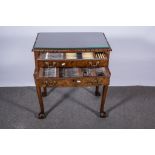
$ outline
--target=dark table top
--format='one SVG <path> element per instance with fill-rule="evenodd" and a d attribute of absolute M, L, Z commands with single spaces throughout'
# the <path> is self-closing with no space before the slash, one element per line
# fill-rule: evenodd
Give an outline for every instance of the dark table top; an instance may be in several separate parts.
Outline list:
<path fill-rule="evenodd" d="M 104 34 L 99 32 L 65 32 L 61 33 L 38 33 L 33 49 L 69 49 L 73 49 L 90 48 L 110 48 L 110 46 Z"/>

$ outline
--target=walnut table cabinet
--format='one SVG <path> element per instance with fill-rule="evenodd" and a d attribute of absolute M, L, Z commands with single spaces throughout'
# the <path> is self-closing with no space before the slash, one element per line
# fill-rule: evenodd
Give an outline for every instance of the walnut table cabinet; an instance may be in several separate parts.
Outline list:
<path fill-rule="evenodd" d="M 99 86 L 103 86 L 103 90 L 101 96 L 100 113 L 100 117 L 106 117 L 106 114 L 104 110 L 104 106 L 110 80 L 110 72 L 108 67 L 109 63 L 109 57 L 111 48 L 104 34 L 97 32 L 67 32 L 63 33 L 38 33 L 32 51 L 34 52 L 35 64 L 34 77 L 40 108 L 40 112 L 38 118 L 42 119 L 46 117 L 44 110 L 44 106 L 43 99 L 47 94 L 47 87 L 86 87 L 95 86 L 95 95 L 100 97 Z"/>

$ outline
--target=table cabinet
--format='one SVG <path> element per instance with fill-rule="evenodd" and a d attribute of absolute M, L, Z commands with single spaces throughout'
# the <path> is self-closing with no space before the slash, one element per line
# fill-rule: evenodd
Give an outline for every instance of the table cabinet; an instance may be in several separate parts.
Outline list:
<path fill-rule="evenodd" d="M 37 118 L 42 119 L 46 117 L 44 109 L 43 97 L 47 96 L 47 87 L 91 87 L 91 86 L 95 87 L 95 95 L 100 97 L 99 86 L 103 87 L 101 98 L 100 111 L 100 117 L 106 117 L 106 113 L 104 110 L 104 106 L 107 92 L 110 81 L 110 76 L 111 74 L 109 68 L 109 59 L 111 48 L 104 34 L 103 33 L 89 32 L 78 32 L 72 33 L 67 32 L 65 33 L 38 33 L 32 50 L 34 53 L 35 64 L 34 77 L 38 98 L 40 107 L 40 111 Z"/>

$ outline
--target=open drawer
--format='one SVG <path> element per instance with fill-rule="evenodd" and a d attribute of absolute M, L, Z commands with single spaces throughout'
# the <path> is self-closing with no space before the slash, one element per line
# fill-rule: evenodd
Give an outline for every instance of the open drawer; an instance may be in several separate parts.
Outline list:
<path fill-rule="evenodd" d="M 38 84 L 42 87 L 68 87 L 89 86 L 108 85 L 110 80 L 110 73 L 108 68 L 106 67 L 101 67 L 97 68 L 41 68 L 37 79 Z"/>
<path fill-rule="evenodd" d="M 108 66 L 108 60 L 105 53 L 103 52 L 87 52 L 79 53 L 81 52 L 75 53 L 51 53 L 45 52 L 47 53 L 41 53 L 37 60 L 39 64 L 40 67 L 97 67 Z"/>

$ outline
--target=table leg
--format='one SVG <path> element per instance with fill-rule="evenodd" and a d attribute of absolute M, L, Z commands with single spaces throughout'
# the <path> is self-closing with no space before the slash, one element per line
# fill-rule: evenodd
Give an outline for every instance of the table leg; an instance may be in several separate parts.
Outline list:
<path fill-rule="evenodd" d="M 43 100 L 41 93 L 41 87 L 40 86 L 36 86 L 37 93 L 40 107 L 40 113 L 38 115 L 39 120 L 40 119 L 44 119 L 45 117 L 44 109 Z"/>
<path fill-rule="evenodd" d="M 107 93 L 108 89 L 108 85 L 104 85 L 106 86 L 103 86 L 103 89 L 101 99 L 100 113 L 100 117 L 103 118 L 107 116 L 105 110 L 104 112 L 104 107 Z"/>
<path fill-rule="evenodd" d="M 48 88 L 44 87 L 43 88 L 42 96 L 45 97 L 47 96 L 47 89 Z"/>
<path fill-rule="evenodd" d="M 95 95 L 96 96 L 100 96 L 99 87 L 100 86 L 96 86 Z"/>

